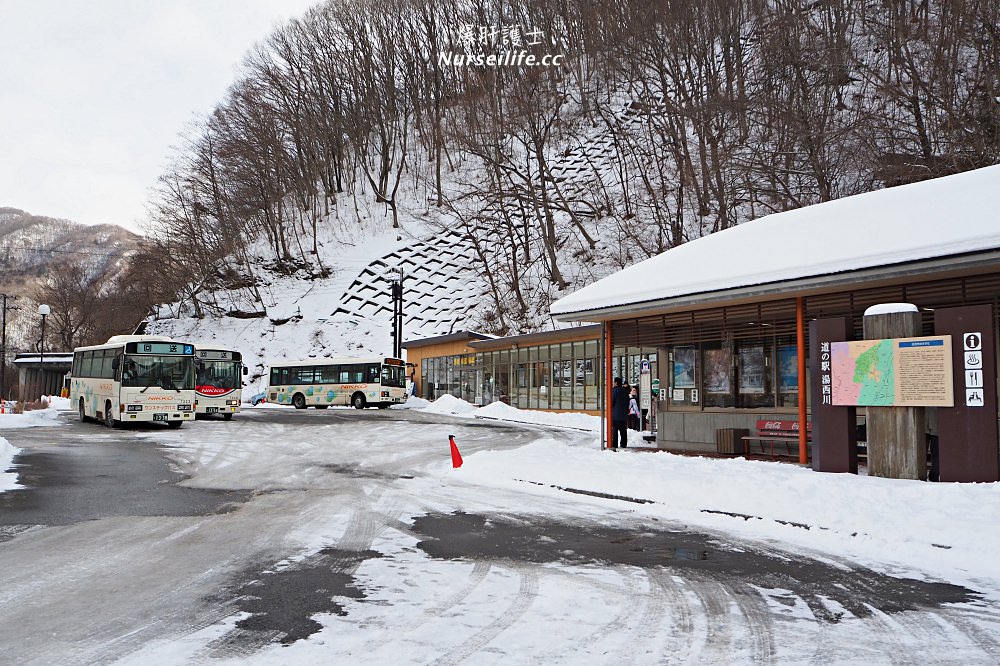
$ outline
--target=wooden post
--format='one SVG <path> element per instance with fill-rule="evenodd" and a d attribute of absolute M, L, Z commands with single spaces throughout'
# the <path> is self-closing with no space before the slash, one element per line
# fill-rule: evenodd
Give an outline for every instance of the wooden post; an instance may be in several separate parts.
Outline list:
<path fill-rule="evenodd" d="M 612 379 L 612 355 L 613 349 L 612 345 L 611 322 L 604 322 L 604 331 L 605 375 L 604 392 L 605 397 L 604 404 L 605 408 L 602 412 L 602 417 L 606 417 L 606 422 L 603 431 L 604 440 L 602 443 L 602 449 L 610 448 L 612 439 L 611 395 Z"/>
<path fill-rule="evenodd" d="M 926 439 L 925 412 L 923 407 L 867 407 L 867 439 L 869 476 L 921 480 L 926 479 Z M 912 305 L 913 311 L 898 311 L 867 315 L 862 319 L 865 340 L 917 337 L 921 335 L 921 315 Z"/>

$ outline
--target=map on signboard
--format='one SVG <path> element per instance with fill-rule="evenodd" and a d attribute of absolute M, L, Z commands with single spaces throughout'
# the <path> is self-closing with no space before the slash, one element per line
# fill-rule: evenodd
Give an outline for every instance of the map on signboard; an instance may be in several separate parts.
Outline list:
<path fill-rule="evenodd" d="M 833 404 L 844 406 L 936 406 L 949 407 L 954 405 L 950 335 L 932 337 L 866 340 L 849 342 L 835 342 L 831 344 L 831 391 Z"/>
<path fill-rule="evenodd" d="M 893 371 L 893 351 L 892 340 L 885 339 L 851 342 L 836 342 L 831 345 L 832 387 L 833 405 L 854 405 L 891 406 L 895 398 L 895 379 Z"/>

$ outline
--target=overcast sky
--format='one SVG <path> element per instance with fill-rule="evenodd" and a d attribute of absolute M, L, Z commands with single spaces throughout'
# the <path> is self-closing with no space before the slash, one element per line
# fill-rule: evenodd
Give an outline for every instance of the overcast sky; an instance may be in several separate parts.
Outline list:
<path fill-rule="evenodd" d="M 140 231 L 150 190 L 168 162 L 171 149 L 188 123 L 211 110 L 235 79 L 238 63 L 255 42 L 265 39 L 275 26 L 300 15 L 319 0 L 0 0 L 0 206 L 10 206 L 34 213 L 88 224 L 109 223 Z"/>

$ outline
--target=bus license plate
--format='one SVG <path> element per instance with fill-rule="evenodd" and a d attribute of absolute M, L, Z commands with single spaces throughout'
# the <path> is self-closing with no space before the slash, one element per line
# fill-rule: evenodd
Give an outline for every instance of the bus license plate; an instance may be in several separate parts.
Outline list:
<path fill-rule="evenodd" d="M 164 413 L 154 413 L 153 416 L 153 421 L 167 421 L 168 419 L 168 415 Z"/>
<path fill-rule="evenodd" d="M 206 413 L 209 414 L 214 414 L 218 412 L 218 408 L 216 407 L 207 407 L 206 409 Z"/>

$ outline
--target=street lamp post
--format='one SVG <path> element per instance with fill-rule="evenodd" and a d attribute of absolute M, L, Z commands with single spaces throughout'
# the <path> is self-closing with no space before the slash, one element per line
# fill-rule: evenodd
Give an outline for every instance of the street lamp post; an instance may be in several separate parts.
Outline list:
<path fill-rule="evenodd" d="M 42 304 L 38 306 L 38 312 L 41 317 L 40 361 L 41 393 L 43 396 L 45 392 L 44 350 L 45 334 L 45 324 L 46 318 L 50 313 L 50 307 L 46 304 Z"/>

